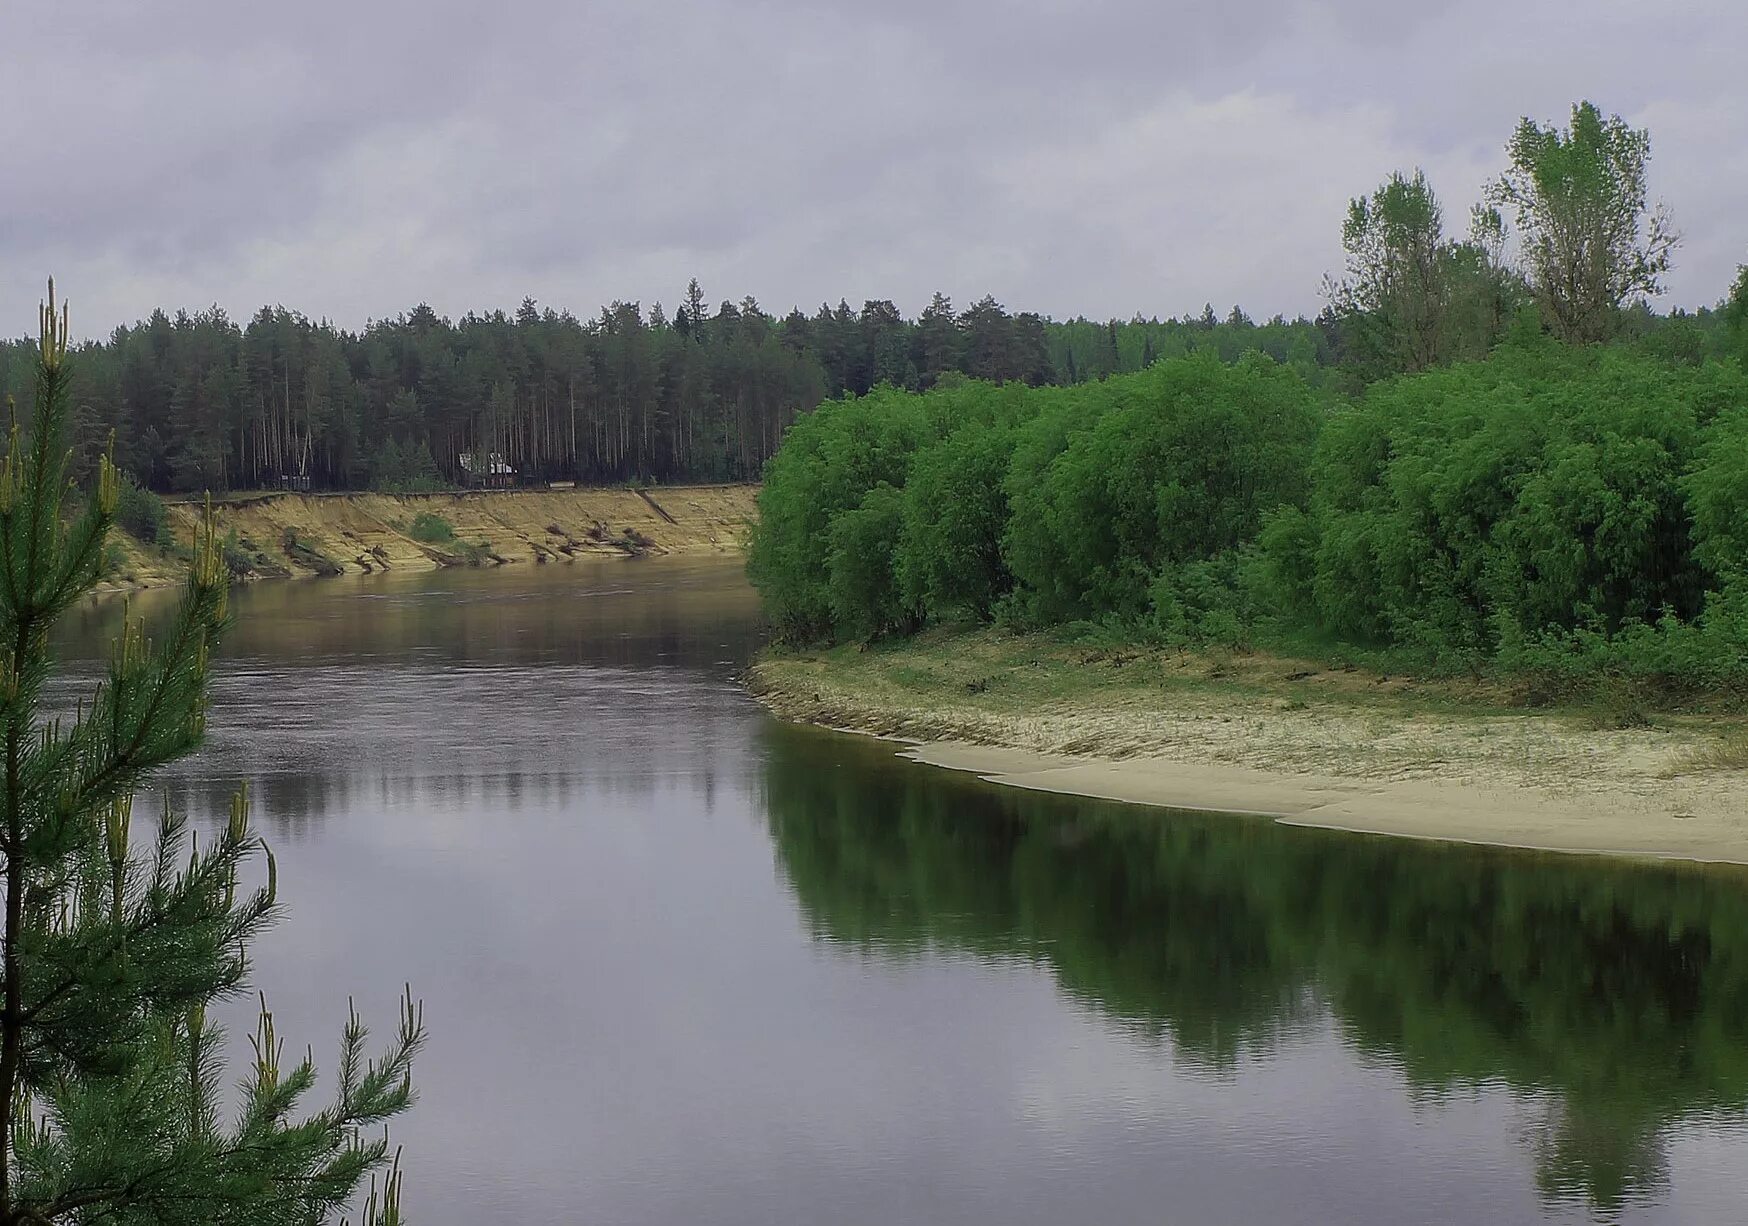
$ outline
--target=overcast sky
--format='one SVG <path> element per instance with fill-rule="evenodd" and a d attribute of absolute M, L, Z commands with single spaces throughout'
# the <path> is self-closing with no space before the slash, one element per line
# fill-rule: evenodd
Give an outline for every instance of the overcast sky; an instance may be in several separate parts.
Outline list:
<path fill-rule="evenodd" d="M 911 315 L 939 288 L 962 305 L 983 294 L 1053 316 L 1175 315 L 1240 302 L 1255 316 L 1317 310 L 1322 274 L 1338 268 L 1343 205 L 1395 168 L 1424 165 L 1459 230 L 1519 115 L 1563 120 L 1581 96 L 1652 130 L 1652 185 L 1685 236 L 1664 305 L 1715 303 L 1748 257 L 1748 17 L 1738 0 L 1458 0 L 1438 5 L 1389 0 L 788 0 L 596 2 L 85 0 L 77 4 L 9 5 L 0 33 L 0 334 L 29 331 L 42 277 L 52 272 L 74 305 L 76 332 L 99 335 L 156 307 L 220 305 L 238 317 L 274 301 L 352 327 L 426 301 L 447 315 L 536 299 L 587 316 L 613 298 L 674 305 L 693 275 L 713 301 L 752 294 L 769 309 L 888 297 Z"/>

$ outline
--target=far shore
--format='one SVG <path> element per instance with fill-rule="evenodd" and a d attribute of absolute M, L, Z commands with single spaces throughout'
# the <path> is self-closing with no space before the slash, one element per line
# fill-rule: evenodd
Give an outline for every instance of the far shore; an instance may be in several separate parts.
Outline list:
<path fill-rule="evenodd" d="M 1011 786 L 1170 808 L 1265 815 L 1290 825 L 1551 851 L 1748 865 L 1748 726 L 1737 716 L 1657 715 L 1619 720 L 1608 711 L 1512 709 L 1504 693 L 1402 681 L 1263 656 L 1201 656 L 1141 650 L 1108 653 L 983 631 L 864 651 L 768 655 L 751 670 L 748 687 L 781 718 L 899 740 L 904 757 Z"/>
<path fill-rule="evenodd" d="M 374 492 L 330 493 L 261 492 L 211 499 L 211 511 L 230 558 L 249 569 L 240 578 L 282 578 L 429 570 L 446 566 L 555 563 L 652 555 L 735 554 L 756 512 L 757 485 L 720 484 L 652 487 L 566 487 L 397 494 Z M 185 565 L 173 552 L 149 547 L 117 528 L 110 539 L 121 555 L 117 572 L 98 589 L 114 592 L 180 584 Z M 168 503 L 169 529 L 182 546 L 190 544 L 205 512 L 205 500 Z"/>

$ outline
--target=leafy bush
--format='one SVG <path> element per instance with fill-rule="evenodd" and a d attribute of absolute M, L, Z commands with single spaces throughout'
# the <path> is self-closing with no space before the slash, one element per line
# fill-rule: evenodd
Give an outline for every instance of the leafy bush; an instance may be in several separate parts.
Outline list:
<path fill-rule="evenodd" d="M 442 544 L 454 541 L 456 536 L 453 526 L 441 516 L 427 512 L 421 512 L 415 516 L 408 528 L 408 535 L 414 540 L 428 544 Z"/>
<path fill-rule="evenodd" d="M 867 396 L 828 403 L 792 426 L 780 451 L 767 466 L 759 500 L 760 516 L 749 543 L 748 573 L 759 588 L 780 634 L 799 641 L 833 637 L 842 593 L 834 595 L 829 566 L 835 543 L 830 528 L 837 517 L 858 507 L 877 486 L 902 487 L 913 453 L 930 429 L 919 397 L 882 388 Z"/>
<path fill-rule="evenodd" d="M 1693 546 L 1687 472 L 1702 451 L 1702 420 L 1718 390 L 1716 369 L 1678 368 L 1621 350 L 1575 349 L 1545 342 L 1504 349 L 1491 360 L 1393 380 L 1327 423 L 1312 464 L 1313 493 L 1308 521 L 1273 520 L 1262 541 L 1276 609 L 1285 617 L 1309 616 L 1339 638 L 1415 649 L 1447 667 L 1476 667 L 1508 646 L 1581 630 L 1608 638 L 1632 627 L 1697 617 L 1715 580 L 1704 553 Z M 1718 453 L 1714 485 L 1725 487 L 1731 458 Z"/>
<path fill-rule="evenodd" d="M 1734 577 L 1748 577 L 1748 398 L 1718 416 L 1708 433 L 1699 462 L 1684 482 L 1692 513 L 1696 559 L 1717 574 Z"/>
<path fill-rule="evenodd" d="M 957 430 L 917 455 L 908 474 L 896 568 L 899 585 L 911 607 L 937 620 L 968 616 L 987 621 L 998 602 L 1012 587 L 1013 577 L 1002 554 L 1001 542 L 1010 514 L 1005 482 L 1014 442 L 1013 426 L 1006 420 L 1024 405 L 1019 389 L 976 388 L 992 394 L 987 417 L 963 421 Z"/>
<path fill-rule="evenodd" d="M 1058 389 L 957 381 L 920 396 L 886 390 L 829 404 L 797 424 L 768 468 L 748 568 L 783 636 L 803 640 L 863 640 L 963 618 L 1073 627 L 1105 637 L 1240 646 L 1261 642 L 1398 663 L 1417 671 L 1501 671 L 1527 677 L 1536 693 L 1629 694 L 1609 708 L 1632 709 L 1646 690 L 1748 689 L 1748 379 L 1734 360 L 1680 358 L 1638 346 L 1569 348 L 1522 327 L 1489 358 L 1375 384 L 1359 403 L 1323 403 L 1293 370 L 1251 353 L 1230 366 L 1201 354 L 1166 359 L 1139 373 Z"/>
<path fill-rule="evenodd" d="M 227 533 L 221 545 L 221 553 L 227 572 L 232 579 L 244 579 L 254 572 L 255 568 L 253 559 L 240 543 L 236 529 L 232 527 Z"/>
<path fill-rule="evenodd" d="M 1069 404 L 1088 425 L 1063 440 L 1062 450 L 1041 470 L 1009 481 L 1012 513 L 1005 540 L 1022 601 L 1032 620 L 1051 622 L 1112 616 L 1139 624 L 1162 601 L 1172 609 L 1166 620 L 1180 622 L 1179 572 L 1241 547 L 1254 539 L 1266 512 L 1304 501 L 1308 483 L 1307 465 L 1319 416 L 1311 393 L 1297 376 L 1257 354 L 1229 367 L 1202 355 L 1167 361 L 1139 374 L 1090 386 Z M 1196 588 L 1205 582 L 1200 573 L 1183 581 Z M 1206 598 L 1184 592 L 1192 605 Z"/>
<path fill-rule="evenodd" d="M 167 509 L 159 496 L 124 476 L 120 483 L 115 522 L 131 535 L 144 544 L 161 548 L 173 545 L 173 537 L 169 527 Z"/>
<path fill-rule="evenodd" d="M 834 626 L 839 638 L 865 641 L 888 633 L 914 630 L 922 620 L 916 605 L 905 597 L 894 570 L 905 521 L 903 492 L 883 483 L 868 493 L 857 507 L 834 518 L 828 533 L 827 589 Z"/>

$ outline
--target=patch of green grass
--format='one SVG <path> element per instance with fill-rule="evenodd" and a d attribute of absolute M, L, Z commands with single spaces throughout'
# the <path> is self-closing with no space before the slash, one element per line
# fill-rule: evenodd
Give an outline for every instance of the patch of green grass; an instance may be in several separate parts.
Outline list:
<path fill-rule="evenodd" d="M 456 535 L 452 524 L 442 517 L 428 512 L 422 512 L 416 515 L 407 529 L 407 533 L 414 540 L 427 544 L 445 544 L 455 541 Z"/>
<path fill-rule="evenodd" d="M 940 678 L 936 673 L 928 669 L 904 665 L 898 665 L 886 670 L 887 679 L 900 686 L 912 689 L 933 689 L 939 686 Z"/>

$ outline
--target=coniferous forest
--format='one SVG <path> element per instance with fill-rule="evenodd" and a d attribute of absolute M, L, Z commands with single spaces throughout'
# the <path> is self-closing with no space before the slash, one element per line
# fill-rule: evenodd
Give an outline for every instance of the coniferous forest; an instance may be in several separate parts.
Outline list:
<path fill-rule="evenodd" d="M 774 317 L 750 298 L 709 307 L 695 280 L 675 310 L 616 301 L 590 321 L 525 300 L 512 316 L 499 311 L 445 320 L 425 305 L 353 333 L 279 307 L 263 308 L 243 326 L 218 311 L 159 313 L 79 349 L 74 436 L 79 474 L 87 471 L 114 431 L 118 465 L 141 486 L 163 492 L 279 488 L 292 478 L 303 488 L 415 490 L 462 483 L 464 456 L 498 453 L 516 472 L 517 481 L 657 482 L 754 480 L 789 425 L 823 401 L 885 385 L 916 392 L 955 376 L 1038 385 L 1076 383 L 1143 368 L 1160 358 L 1207 350 L 1228 361 L 1251 349 L 1303 367 L 1312 377 L 1333 361 L 1340 335 L 1330 322 L 1274 319 L 1257 325 L 1238 309 L 1182 319 L 1060 323 L 1009 311 L 989 297 L 959 312 L 940 294 L 912 321 L 888 300 Z M 35 342 L 0 344 L 0 388 L 27 405 Z"/>
<path fill-rule="evenodd" d="M 1645 189 L 1649 136 L 1583 102 L 1563 128 L 1525 120 L 1506 145 L 1507 167 L 1473 211 L 1466 238 L 1446 237 L 1440 201 L 1422 173 L 1396 174 L 1352 205 L 1342 231 L 1348 267 L 1324 287 L 1329 306 L 1314 326 L 1314 361 L 1251 348 L 1231 362 L 1214 353 L 1165 354 L 1145 370 L 1059 388 L 963 381 L 916 395 L 892 388 L 826 405 L 794 428 L 768 470 L 749 568 L 783 634 L 795 641 L 864 641 L 944 622 L 1077 627 L 1126 639 L 1357 653 L 1410 668 L 1537 675 L 1553 689 L 1605 675 L 1687 692 L 1748 686 L 1748 268 L 1721 307 L 1692 315 L 1651 313 L 1678 238 Z"/>

